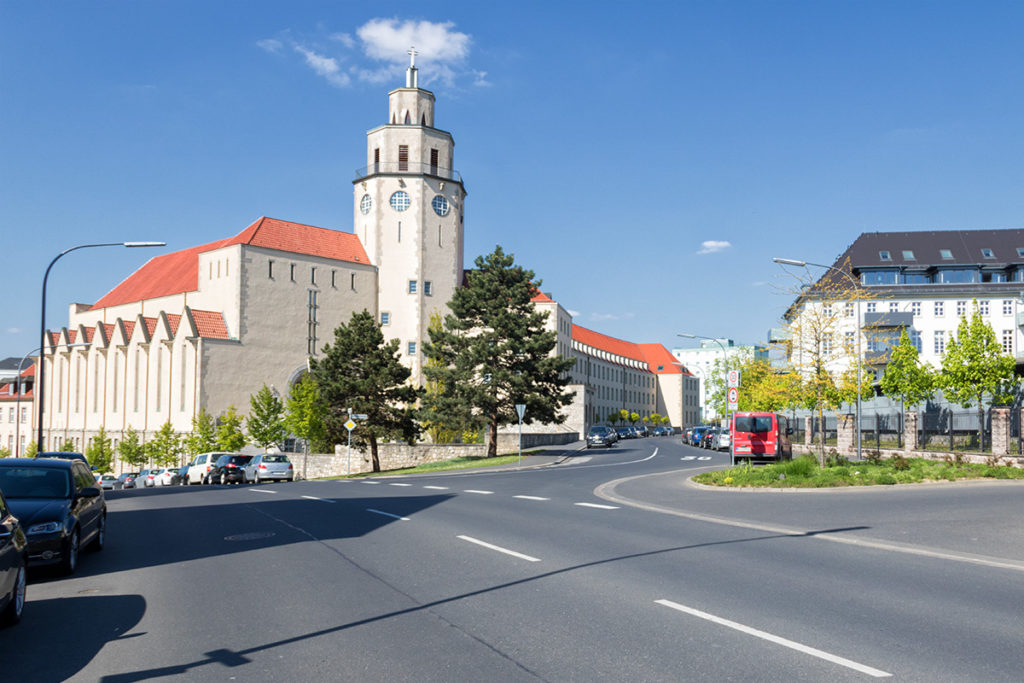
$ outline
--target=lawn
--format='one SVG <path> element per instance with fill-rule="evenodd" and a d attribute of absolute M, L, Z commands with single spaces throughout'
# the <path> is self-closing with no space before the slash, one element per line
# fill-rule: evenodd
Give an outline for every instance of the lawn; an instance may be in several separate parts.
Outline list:
<path fill-rule="evenodd" d="M 814 456 L 803 456 L 793 460 L 761 466 L 742 465 L 730 469 L 704 473 L 692 478 L 697 483 L 715 486 L 749 488 L 822 488 L 881 485 L 976 479 L 1024 479 L 1024 470 L 1005 464 L 972 464 L 952 458 L 946 461 L 936 461 L 919 458 L 897 458 L 851 462 L 843 458 L 832 459 L 823 469 Z"/>

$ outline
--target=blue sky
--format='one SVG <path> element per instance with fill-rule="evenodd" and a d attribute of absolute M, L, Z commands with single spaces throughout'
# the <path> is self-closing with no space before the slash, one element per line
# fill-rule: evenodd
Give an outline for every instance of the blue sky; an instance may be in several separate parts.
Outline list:
<path fill-rule="evenodd" d="M 40 285 L 47 263 L 62 249 L 85 242 L 164 240 L 167 250 L 90 249 L 64 256 L 49 279 L 47 327 L 66 326 L 69 302 L 94 302 L 151 256 L 234 235 L 260 215 L 351 231 L 351 179 L 365 161 L 365 132 L 385 122 L 388 90 L 402 85 L 408 41 L 418 46 L 421 84 L 437 94 L 436 124 L 456 137 L 456 165 L 467 183 L 466 263 L 500 244 L 544 280 L 542 288 L 575 314 L 577 323 L 620 338 L 676 346 L 678 331 L 760 343 L 790 302 L 791 279 L 770 261 L 773 255 L 829 263 L 863 231 L 1024 227 L 1024 40 L 1024 4 L 1008 2 L 861 2 L 441 3 L 429 13 L 418 3 L 312 2 L 0 2 L 0 221 L 6 276 L 0 312 L 0 357 L 24 355 L 38 343 Z"/>

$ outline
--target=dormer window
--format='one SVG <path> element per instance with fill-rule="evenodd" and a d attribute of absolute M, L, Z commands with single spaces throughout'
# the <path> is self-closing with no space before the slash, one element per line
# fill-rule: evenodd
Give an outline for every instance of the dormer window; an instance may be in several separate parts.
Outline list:
<path fill-rule="evenodd" d="M 952 251 L 948 249 L 940 249 L 940 255 L 942 259 L 947 260 L 952 260 L 953 256 Z"/>
<path fill-rule="evenodd" d="M 1023 258 L 1024 258 L 1024 248 L 1020 247 L 1019 246 L 1016 250 L 1018 257 Z"/>
<path fill-rule="evenodd" d="M 915 260 L 915 256 L 913 250 L 903 250 L 902 255 L 904 260 L 912 261 Z"/>
<path fill-rule="evenodd" d="M 988 259 L 995 259 L 994 253 L 992 249 L 983 248 L 981 250 L 983 258 Z"/>
<path fill-rule="evenodd" d="M 891 253 L 887 250 L 883 250 L 879 252 L 879 256 L 880 260 L 885 261 L 891 261 Z"/>

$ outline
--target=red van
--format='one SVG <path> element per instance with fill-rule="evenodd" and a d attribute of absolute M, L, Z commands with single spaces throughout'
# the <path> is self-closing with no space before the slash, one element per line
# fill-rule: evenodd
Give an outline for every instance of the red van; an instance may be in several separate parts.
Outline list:
<path fill-rule="evenodd" d="M 783 460 L 792 458 L 792 445 L 789 437 L 792 432 L 788 425 L 788 420 L 784 415 L 767 412 L 735 412 L 732 417 L 733 453 L 735 458 Z"/>

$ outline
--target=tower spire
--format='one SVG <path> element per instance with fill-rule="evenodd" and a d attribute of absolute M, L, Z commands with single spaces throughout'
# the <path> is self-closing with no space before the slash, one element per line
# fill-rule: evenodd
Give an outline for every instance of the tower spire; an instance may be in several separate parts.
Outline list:
<path fill-rule="evenodd" d="M 407 71 L 407 79 L 406 88 L 418 88 L 418 71 L 415 65 L 415 58 L 418 53 L 413 45 L 407 52 L 410 56 L 410 65 Z"/>

